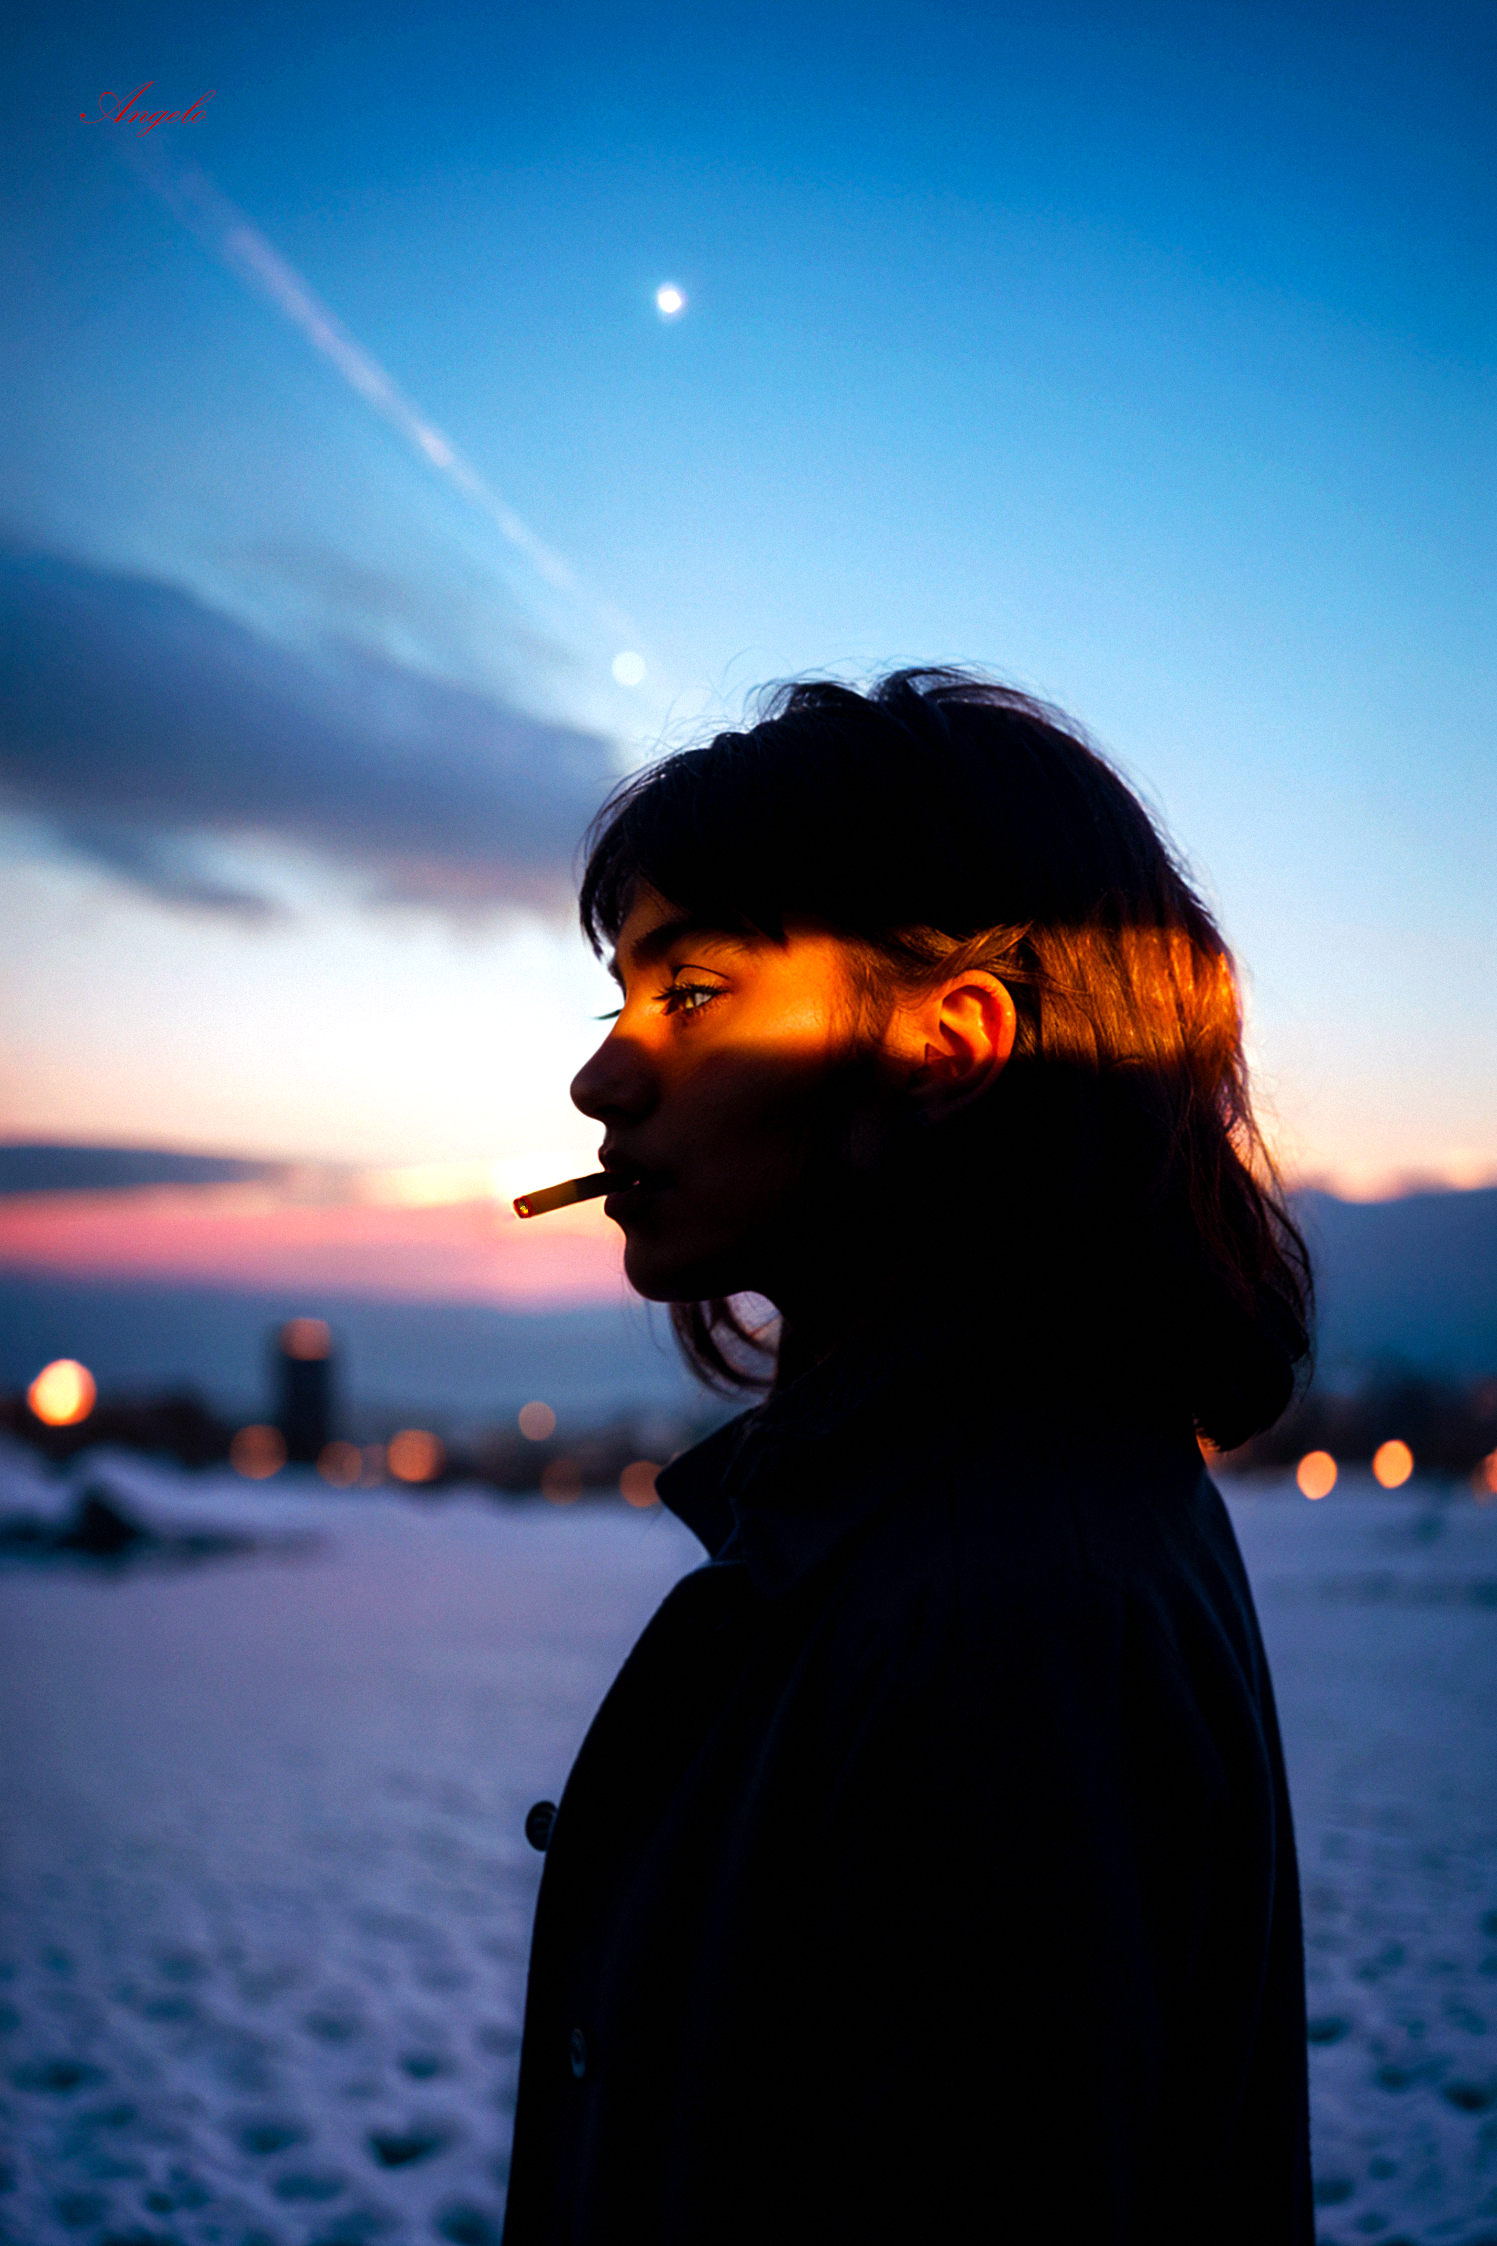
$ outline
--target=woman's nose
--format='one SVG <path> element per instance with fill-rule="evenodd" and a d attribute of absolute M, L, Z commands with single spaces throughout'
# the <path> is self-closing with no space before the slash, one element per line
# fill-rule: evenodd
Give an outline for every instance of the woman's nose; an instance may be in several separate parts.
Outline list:
<path fill-rule="evenodd" d="M 641 1119 L 654 1104 L 655 1088 L 647 1057 L 637 1042 L 613 1030 L 593 1055 L 573 1079 L 570 1088 L 571 1101 L 582 1113 L 602 1122 Z"/>

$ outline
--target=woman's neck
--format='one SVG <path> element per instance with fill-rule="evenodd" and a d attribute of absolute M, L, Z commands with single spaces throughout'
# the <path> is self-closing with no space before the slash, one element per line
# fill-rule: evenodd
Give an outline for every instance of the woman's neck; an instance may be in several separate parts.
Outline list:
<path fill-rule="evenodd" d="M 829 1250 L 803 1284 L 782 1286 L 771 1297 L 782 1318 L 774 1388 L 780 1390 L 809 1370 L 840 1353 L 887 1340 L 890 1334 L 912 1322 L 928 1325 L 934 1275 L 893 1254 L 837 1253 Z M 943 1298 L 947 1291 L 936 1284 L 935 1295 Z"/>

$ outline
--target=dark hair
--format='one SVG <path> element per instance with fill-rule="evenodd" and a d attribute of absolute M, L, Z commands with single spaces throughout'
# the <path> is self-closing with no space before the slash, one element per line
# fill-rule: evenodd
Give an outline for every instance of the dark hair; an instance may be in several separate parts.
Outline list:
<path fill-rule="evenodd" d="M 592 829 L 579 910 L 595 949 L 618 938 L 637 881 L 710 923 L 783 938 L 787 918 L 817 921 L 852 942 L 871 989 L 917 988 L 979 964 L 1009 985 L 1019 1016 L 1014 1056 L 986 1097 L 924 1136 L 925 1185 L 944 1189 L 962 1247 L 960 1305 L 998 1361 L 1063 1366 L 1068 1387 L 1185 1411 L 1219 1448 L 1233 1447 L 1280 1415 L 1309 1356 L 1310 1264 L 1252 1117 L 1234 964 L 1213 919 L 1135 794 L 1066 718 L 1022 693 L 960 670 L 898 670 L 864 693 L 828 680 L 777 689 L 759 723 L 670 756 L 617 789 Z M 672 1306 L 675 1327 L 692 1362 L 708 1379 L 752 1384 L 740 1347 L 746 1331 L 731 1302 Z"/>

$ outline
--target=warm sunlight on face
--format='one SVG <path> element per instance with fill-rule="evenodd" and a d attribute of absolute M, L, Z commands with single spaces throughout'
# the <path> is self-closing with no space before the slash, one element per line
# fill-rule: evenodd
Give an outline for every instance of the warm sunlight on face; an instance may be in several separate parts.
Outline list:
<path fill-rule="evenodd" d="M 639 1173 L 640 1183 L 607 1198 L 606 1211 L 625 1231 L 625 1271 L 638 1292 L 658 1301 L 696 1299 L 767 1286 L 783 1245 L 782 1230 L 803 1167 L 806 1132 L 814 1121 L 820 1092 L 852 1050 L 852 1010 L 844 944 L 827 934 L 796 933 L 783 945 L 695 927 L 663 901 L 648 895 L 634 907 L 620 935 L 616 962 L 626 998 L 611 1032 L 571 1085 L 574 1103 L 606 1126 L 601 1157 L 605 1165 Z"/>
<path fill-rule="evenodd" d="M 575 1105 L 607 1126 L 599 1158 L 629 1180 L 604 1205 L 626 1234 L 625 1269 L 634 1288 L 651 1299 L 689 1302 L 753 1290 L 784 1308 L 814 1260 L 825 1203 L 854 1140 L 905 1094 L 939 1100 L 958 1083 L 979 1091 L 1007 1058 L 1013 1035 L 1013 1008 L 1005 990 L 989 976 L 967 974 L 957 990 L 894 1007 L 877 1035 L 863 1028 L 851 946 L 825 930 L 794 923 L 782 942 L 703 927 L 648 890 L 641 892 L 619 935 L 616 966 L 625 1001 L 608 1036 L 571 1085 Z"/>

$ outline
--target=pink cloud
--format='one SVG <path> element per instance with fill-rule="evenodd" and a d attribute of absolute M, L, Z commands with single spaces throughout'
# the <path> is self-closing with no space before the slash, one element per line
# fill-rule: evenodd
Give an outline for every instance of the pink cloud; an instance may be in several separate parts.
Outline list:
<path fill-rule="evenodd" d="M 72 1278 L 177 1280 L 233 1286 L 288 1286 L 391 1297 L 489 1302 L 507 1307 L 617 1300 L 623 1287 L 619 1234 L 594 1205 L 522 1225 L 503 1205 L 487 1199 L 423 1207 L 288 1202 L 276 1188 L 253 1185 L 27 1195 L 0 1205 L 0 1266 Z"/>

